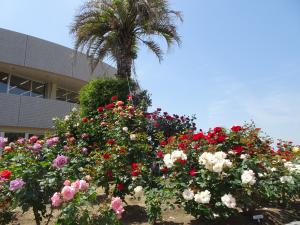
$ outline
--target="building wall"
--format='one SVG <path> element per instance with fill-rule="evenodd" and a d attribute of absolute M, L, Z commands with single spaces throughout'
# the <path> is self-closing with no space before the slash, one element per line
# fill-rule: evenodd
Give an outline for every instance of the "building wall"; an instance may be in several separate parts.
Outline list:
<path fill-rule="evenodd" d="M 74 50 L 65 47 L 57 44 L 34 37 L 0 28 L 0 62 L 23 67 L 32 68 L 74 78 L 84 81 L 88 81 L 94 77 L 111 76 L 116 74 L 116 69 L 104 63 L 100 63 L 93 73 L 92 72 L 88 61 L 85 55 L 80 53 L 76 54 Z"/>
<path fill-rule="evenodd" d="M 26 127 L 42 129 L 50 129 L 53 125 L 51 118 L 58 117 L 62 118 L 74 108 L 76 104 L 60 101 L 32 97 L 13 95 L 9 95 L 0 93 L 0 101 L 1 105 L 0 116 L 0 126 L 19 127 Z"/>

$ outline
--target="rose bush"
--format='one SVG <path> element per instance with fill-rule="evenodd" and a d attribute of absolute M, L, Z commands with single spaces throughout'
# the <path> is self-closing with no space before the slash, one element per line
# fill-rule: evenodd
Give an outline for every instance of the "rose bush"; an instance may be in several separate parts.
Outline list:
<path fill-rule="evenodd" d="M 288 142 L 280 141 L 274 150 L 271 140 L 261 135 L 260 130 L 252 124 L 241 126 L 234 126 L 229 130 L 218 126 L 206 132 L 197 132 L 192 118 L 171 115 L 158 109 L 152 113 L 146 113 L 143 107 L 134 106 L 130 95 L 127 103 L 112 97 L 111 102 L 103 106 L 98 106 L 96 111 L 84 117 L 80 116 L 80 110 L 75 109 L 63 119 L 55 119 L 55 130 L 53 134 L 43 139 L 34 136 L 27 140 L 21 139 L 9 145 L 5 139 L 0 139 L 0 148 L 4 150 L 0 162 L 1 213 L 6 214 L 16 207 L 20 207 L 25 211 L 32 209 L 38 225 L 43 217 L 48 217 L 52 215 L 47 213 L 47 205 L 52 205 L 52 210 L 59 208 L 62 212 L 57 220 L 57 224 L 96 224 L 119 224 L 123 211 L 122 201 L 128 194 L 140 199 L 145 199 L 146 209 L 150 222 L 154 222 L 161 217 L 162 208 L 180 206 L 196 217 L 210 220 L 229 217 L 241 211 L 249 214 L 257 207 L 287 205 L 293 200 L 300 197 L 299 147 Z M 99 188 L 104 188 L 107 198 L 99 202 L 97 195 Z"/>

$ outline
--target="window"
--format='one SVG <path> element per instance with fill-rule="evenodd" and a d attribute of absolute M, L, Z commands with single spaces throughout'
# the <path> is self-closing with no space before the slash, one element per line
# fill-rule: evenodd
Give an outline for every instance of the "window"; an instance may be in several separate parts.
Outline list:
<path fill-rule="evenodd" d="M 78 93 L 70 91 L 64 90 L 66 89 L 58 88 L 56 94 L 56 99 L 59 100 L 73 103 L 77 103 L 79 102 L 78 98 L 78 96 L 79 98 Z"/>
<path fill-rule="evenodd" d="M 10 78 L 7 74 L 7 79 L 9 84 L 9 88 L 8 93 L 11 94 L 26 96 L 30 96 L 34 97 L 45 98 L 46 84 L 40 82 L 34 81 L 20 77 L 21 76 L 11 75 L 10 74 Z M 6 79 L 4 76 L 2 79 Z M 5 87 L 1 88 L 4 89 L 4 88 Z M 7 82 L 6 85 L 7 87 Z"/>
<path fill-rule="evenodd" d="M 44 98 L 45 96 L 46 85 L 35 81 L 32 81 L 32 85 L 31 96 L 34 97 Z"/>
<path fill-rule="evenodd" d="M 0 72 L 0 93 L 7 93 L 8 84 L 9 74 L 2 72 Z"/>
<path fill-rule="evenodd" d="M 27 96 L 30 96 L 31 88 L 31 81 L 26 79 L 24 79 L 20 77 L 15 76 L 11 76 L 10 82 L 9 93 L 12 94 Z"/>
<path fill-rule="evenodd" d="M 5 133 L 5 137 L 8 139 L 8 143 L 18 140 L 18 139 L 23 137 L 23 138 L 25 137 L 25 133 Z"/>

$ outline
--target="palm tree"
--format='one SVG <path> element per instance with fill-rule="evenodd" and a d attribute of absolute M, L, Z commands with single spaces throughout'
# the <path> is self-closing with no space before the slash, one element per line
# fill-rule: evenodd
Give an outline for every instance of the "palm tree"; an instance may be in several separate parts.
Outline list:
<path fill-rule="evenodd" d="M 131 77 L 131 72 L 134 60 L 136 59 L 140 44 L 145 44 L 158 58 L 160 62 L 163 58 L 163 52 L 159 44 L 155 41 L 155 37 L 162 37 L 166 42 L 169 48 L 174 43 L 180 44 L 180 38 L 177 32 L 177 28 L 175 22 L 176 18 L 182 20 L 180 12 L 171 10 L 167 0 L 90 0 L 85 3 L 76 17 L 74 22 L 71 27 L 71 33 L 75 35 L 75 49 L 85 52 L 90 60 L 93 70 L 97 64 L 105 58 L 110 58 L 116 62 L 118 76 L 125 78 Z"/>

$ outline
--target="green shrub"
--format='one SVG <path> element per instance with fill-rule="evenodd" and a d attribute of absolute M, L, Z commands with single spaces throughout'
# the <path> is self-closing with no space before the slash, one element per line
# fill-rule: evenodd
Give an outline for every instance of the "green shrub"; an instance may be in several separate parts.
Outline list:
<path fill-rule="evenodd" d="M 104 78 L 100 79 L 96 79 L 91 81 L 81 89 L 80 94 L 80 98 L 81 110 L 83 115 L 87 115 L 91 112 L 95 111 L 99 105 L 103 105 L 110 104 L 112 96 L 117 96 L 119 100 L 125 101 L 129 93 L 128 81 L 126 79 L 118 78 Z M 130 82 L 130 85 L 134 90 L 136 85 L 132 82 Z"/>
<path fill-rule="evenodd" d="M 81 89 L 80 94 L 80 102 L 82 115 L 87 116 L 96 112 L 98 106 L 103 106 L 107 104 L 111 103 L 111 96 L 117 96 L 118 100 L 126 101 L 129 94 L 133 94 L 133 105 L 141 105 L 145 112 L 152 102 L 147 90 L 141 90 L 138 83 L 132 80 L 128 81 L 127 79 L 119 78 L 102 78 L 100 79 L 96 79 L 91 81 Z"/>

